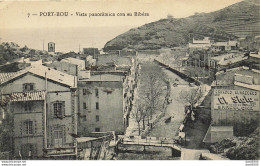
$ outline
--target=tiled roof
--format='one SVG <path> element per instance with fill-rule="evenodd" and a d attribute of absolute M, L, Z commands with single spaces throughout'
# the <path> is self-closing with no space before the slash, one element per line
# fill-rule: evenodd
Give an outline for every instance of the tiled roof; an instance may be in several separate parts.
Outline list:
<path fill-rule="evenodd" d="M 23 74 L 29 71 L 29 68 L 27 68 L 25 69 L 17 72 L 5 73 L 0 73 L 0 84 L 4 83 L 10 80 Z"/>
<path fill-rule="evenodd" d="M 57 70 L 53 69 L 40 65 L 38 66 L 33 66 L 29 71 L 29 72 L 42 77 L 45 77 L 45 72 L 46 74 L 47 79 L 52 80 L 56 82 L 58 82 L 62 84 L 67 85 L 71 87 L 76 87 L 77 85 L 76 77 L 62 72 Z"/>
<path fill-rule="evenodd" d="M 2 100 L 3 102 L 14 101 L 34 101 L 45 100 L 45 92 L 43 91 L 37 91 L 35 92 L 23 92 L 13 93 L 9 95 L 4 95 L 2 96 Z"/>
<path fill-rule="evenodd" d="M 75 87 L 77 86 L 77 82 L 75 76 L 70 75 L 53 69 L 40 65 L 36 65 L 38 66 L 31 66 L 25 69 L 18 72 L 12 73 L 0 73 L 0 84 L 4 83 L 17 77 L 28 72 L 42 77 L 45 77 L 45 73 L 47 78 L 48 79 L 71 87 Z"/>

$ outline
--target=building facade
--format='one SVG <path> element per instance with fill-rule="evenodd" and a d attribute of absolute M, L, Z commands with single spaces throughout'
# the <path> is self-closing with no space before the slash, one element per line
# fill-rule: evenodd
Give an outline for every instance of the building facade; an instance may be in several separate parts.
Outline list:
<path fill-rule="evenodd" d="M 128 124 L 131 102 L 133 98 L 132 93 L 130 93 L 131 88 L 130 87 L 129 77 L 126 72 L 121 72 L 92 72 L 89 79 L 81 80 L 78 81 L 79 101 L 79 135 L 85 136 L 90 134 L 92 132 L 101 132 L 114 131 L 118 134 L 124 134 L 126 128 Z"/>
<path fill-rule="evenodd" d="M 1 85 L 3 98 L 2 99 L 9 102 L 9 111 L 13 114 L 14 128 L 14 155 L 16 158 L 39 157 L 46 157 L 54 155 L 62 155 L 62 153 L 67 153 L 71 154 L 75 153 L 75 147 L 74 149 L 75 140 L 71 135 L 72 133 L 77 134 L 77 108 L 76 87 L 77 83 L 73 76 L 42 66 L 28 68 L 2 80 Z M 59 150 L 60 147 L 64 150 Z"/>

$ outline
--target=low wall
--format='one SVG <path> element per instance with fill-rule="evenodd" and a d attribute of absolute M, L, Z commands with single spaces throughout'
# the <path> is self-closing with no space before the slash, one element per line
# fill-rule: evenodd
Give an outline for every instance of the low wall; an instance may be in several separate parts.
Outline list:
<path fill-rule="evenodd" d="M 166 65 L 159 61 L 155 59 L 154 60 L 155 62 L 162 66 L 176 74 L 183 79 L 191 83 L 196 83 L 194 84 L 198 86 L 202 83 L 197 80 L 194 80 L 196 79 L 190 77 L 185 74 L 178 71 L 167 65 Z"/>

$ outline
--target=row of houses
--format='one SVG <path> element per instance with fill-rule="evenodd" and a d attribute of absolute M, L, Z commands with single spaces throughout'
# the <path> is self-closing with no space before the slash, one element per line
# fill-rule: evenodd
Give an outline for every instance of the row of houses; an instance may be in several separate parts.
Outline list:
<path fill-rule="evenodd" d="M 215 52 L 228 51 L 237 50 L 239 49 L 239 45 L 238 41 L 230 41 L 232 40 L 220 42 L 215 42 L 208 37 L 204 37 L 204 39 L 200 40 L 193 39 L 192 43 L 189 43 L 188 46 L 190 52 L 192 52 L 198 50 L 210 50 L 211 52 Z"/>
<path fill-rule="evenodd" d="M 202 109 L 208 110 L 205 112 L 210 112 L 211 122 L 203 141 L 205 143 L 212 143 L 219 142 L 226 138 L 231 138 L 235 136 L 245 136 L 259 126 L 260 110 L 260 73 L 259 62 L 260 56 L 259 52 L 253 52 L 243 51 L 239 46 L 239 42 L 236 41 L 215 42 L 206 37 L 202 40 L 197 40 L 193 39 L 192 43 L 189 43 L 186 56 L 181 58 L 181 64 L 182 68 L 189 66 L 193 66 L 206 70 L 214 75 L 214 80 L 211 85 L 211 89 L 209 93 L 208 101 L 203 102 L 208 104 Z"/>
<path fill-rule="evenodd" d="M 87 136 L 94 132 L 102 132 L 113 131 L 117 134 L 124 134 L 125 130 L 127 126 L 133 98 L 133 92 L 135 88 L 136 76 L 136 63 L 134 57 L 127 57 L 129 61 L 128 65 L 121 63 L 115 64 L 114 70 L 104 71 L 92 70 L 86 70 L 86 61 L 72 58 L 69 58 L 54 62 L 45 66 L 38 63 L 18 72 L 10 73 L 0 73 L 1 99 L 3 107 L 0 114 L 11 114 L 13 118 L 14 147 L 14 156 L 18 159 L 29 155 L 33 157 L 70 156 L 75 156 L 76 150 L 76 138 Z"/>

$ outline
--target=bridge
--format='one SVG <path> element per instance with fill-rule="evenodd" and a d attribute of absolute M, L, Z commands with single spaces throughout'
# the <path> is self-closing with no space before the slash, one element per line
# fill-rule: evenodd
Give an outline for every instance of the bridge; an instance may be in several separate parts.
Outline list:
<path fill-rule="evenodd" d="M 180 157 L 181 160 L 199 160 L 203 158 L 203 159 L 210 160 L 228 160 L 228 159 L 217 154 L 213 154 L 208 151 L 210 150 L 204 149 L 187 149 L 178 144 L 176 139 L 171 138 L 155 137 L 150 137 L 132 136 L 128 137 L 120 134 L 118 143 L 117 144 L 129 145 L 138 146 L 144 146 L 144 148 L 147 146 L 170 148 L 172 151 L 172 157 Z"/>
<path fill-rule="evenodd" d="M 144 146 L 144 149 L 146 146 L 161 147 L 170 148 L 172 151 L 172 156 L 175 157 L 180 157 L 181 155 L 181 146 L 177 144 L 177 140 L 170 138 L 154 137 L 150 137 L 132 136 L 129 137 L 125 136 L 119 136 L 119 139 L 118 144 L 138 146 Z"/>

